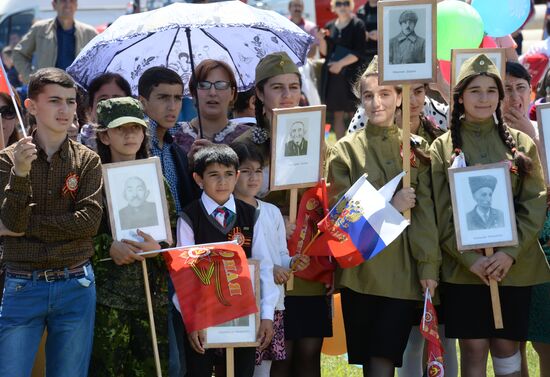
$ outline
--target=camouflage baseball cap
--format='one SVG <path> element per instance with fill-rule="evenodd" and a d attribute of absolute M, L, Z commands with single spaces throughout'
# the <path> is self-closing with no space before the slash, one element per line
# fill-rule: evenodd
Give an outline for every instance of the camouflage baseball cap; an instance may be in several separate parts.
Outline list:
<path fill-rule="evenodd" d="M 264 80 L 278 75 L 290 73 L 300 74 L 297 66 L 296 65 L 287 54 L 286 52 L 277 52 L 275 53 L 269 54 L 262 58 L 258 64 L 255 71 L 255 82 L 256 84 Z"/>
<path fill-rule="evenodd" d="M 131 123 L 137 123 L 147 128 L 147 124 L 144 119 L 144 113 L 139 101 L 131 97 L 119 97 L 100 101 L 97 107 L 97 116 L 99 128 L 116 128 Z"/>
<path fill-rule="evenodd" d="M 489 73 L 501 78 L 499 71 L 495 65 L 486 54 L 478 54 L 467 59 L 462 65 L 457 79 L 457 83 L 470 76 L 474 75 L 478 75 L 482 73 Z"/>

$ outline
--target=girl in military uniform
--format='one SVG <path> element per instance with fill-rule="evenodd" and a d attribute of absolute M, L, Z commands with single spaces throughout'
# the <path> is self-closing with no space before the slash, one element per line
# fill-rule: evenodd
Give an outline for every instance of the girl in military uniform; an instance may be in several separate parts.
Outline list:
<path fill-rule="evenodd" d="M 143 377 L 156 375 L 150 328 L 150 323 L 145 299 L 143 275 L 141 262 L 145 258 L 139 255 L 140 251 L 158 250 L 162 247 L 149 235 L 139 230 L 138 234 L 144 238 L 143 242 L 113 240 L 108 218 L 108 212 L 105 207 L 100 228 L 94 239 L 95 254 L 93 259 L 96 276 L 97 302 L 93 349 L 88 376 L 109 377 Z M 149 154 L 148 150 L 147 123 L 143 120 L 144 116 L 140 103 L 131 97 L 122 97 L 101 101 L 98 106 L 97 150 L 103 164 L 147 158 Z M 163 374 L 167 374 L 168 347 L 167 334 L 167 270 L 162 257 L 151 255 L 148 262 L 149 279 L 156 323 L 156 330 Z M 168 189 L 166 190 L 170 210 L 175 208 Z M 101 258 L 111 257 L 114 261 L 98 262 Z"/>
<path fill-rule="evenodd" d="M 294 277 L 294 289 L 286 292 L 284 303 L 284 327 L 286 356 L 286 360 L 274 360 L 271 369 L 271 376 L 278 377 L 286 376 L 321 377 L 320 358 L 323 338 L 332 336 L 332 327 L 330 307 L 330 297 L 326 295 L 327 290 L 324 284 Z M 259 63 L 256 69 L 256 101 L 255 106 L 257 125 L 241 135 L 237 140 L 254 145 L 263 156 L 266 163 L 270 161 L 271 141 L 269 137 L 274 108 L 286 108 L 298 106 L 301 96 L 301 81 L 298 69 L 285 52 L 268 54 Z M 288 191 L 278 191 L 269 194 L 264 200 L 278 206 L 285 213 L 288 208 Z M 278 284 L 283 284 L 287 281 L 278 277 L 290 275 L 287 266 L 274 266 Z M 265 196 L 268 191 L 270 165 L 265 165 L 264 170 L 264 185 L 259 194 L 260 197 Z"/>
<path fill-rule="evenodd" d="M 453 110 L 451 118 L 451 131 L 435 140 L 430 149 L 432 170 L 433 194 L 441 247 L 443 252 L 442 279 L 445 294 L 443 303 L 447 337 L 458 338 L 461 350 L 461 365 L 463 376 L 485 375 L 488 352 L 491 351 L 496 376 L 520 376 L 521 361 L 519 342 L 527 339 L 531 286 L 550 280 L 550 272 L 537 239 L 537 235 L 544 221 L 546 192 L 539 157 L 534 143 L 526 134 L 508 127 L 503 122 L 500 105 L 504 97 L 504 87 L 497 68 L 486 55 L 481 54 L 468 59 L 461 68 L 453 94 Z M 451 207 L 448 172 L 457 157 L 469 166 L 509 161 L 510 172 L 519 242 L 517 246 L 496 248 L 494 256 L 486 257 L 481 249 L 462 253 L 458 252 Z M 498 280 L 504 329 L 495 330 L 488 283 L 490 279 Z"/>
<path fill-rule="evenodd" d="M 411 225 L 380 254 L 356 267 L 338 270 L 336 281 L 341 289 L 343 312 L 349 361 L 352 364 L 362 364 L 364 376 L 394 376 L 394 368 L 402 365 L 402 357 L 412 325 L 417 316 L 416 306 L 423 300 L 422 294 L 428 287 L 432 295 L 437 286 L 440 258 L 437 236 L 433 231 L 435 225 L 430 186 L 431 182 L 427 142 L 418 136 L 414 136 L 405 146 L 412 149 L 411 168 L 411 188 L 402 188 L 397 191 L 390 203 L 399 211 L 411 210 Z M 402 133 L 394 122 L 395 112 L 401 101 L 401 88 L 397 86 L 382 86 L 378 84 L 378 59 L 375 57 L 356 85 L 356 92 L 361 99 L 369 120 L 366 129 L 344 136 L 329 152 L 326 164 L 326 174 L 329 184 L 330 200 L 334 204 L 364 172 L 368 174 L 368 180 L 375 188 L 379 189 L 402 171 Z"/>

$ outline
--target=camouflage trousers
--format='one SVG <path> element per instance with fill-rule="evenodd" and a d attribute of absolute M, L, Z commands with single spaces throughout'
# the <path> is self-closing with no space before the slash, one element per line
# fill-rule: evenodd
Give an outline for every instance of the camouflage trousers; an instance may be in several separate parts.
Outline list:
<path fill-rule="evenodd" d="M 95 325 L 93 350 L 89 370 L 89 377 L 136 377 L 155 376 L 156 372 L 148 312 L 146 308 L 141 311 L 135 311 L 116 309 L 97 304 Z M 156 332 L 162 370 L 162 374 L 167 376 L 168 350 L 167 314 L 165 306 L 154 310 Z"/>

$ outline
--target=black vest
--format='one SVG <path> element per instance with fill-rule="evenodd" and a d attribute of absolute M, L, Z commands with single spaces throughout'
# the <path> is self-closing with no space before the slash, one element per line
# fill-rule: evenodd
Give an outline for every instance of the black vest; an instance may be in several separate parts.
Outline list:
<path fill-rule="evenodd" d="M 240 200 L 235 199 L 236 209 L 236 215 L 228 226 L 224 228 L 217 222 L 215 218 L 207 213 L 202 201 L 199 198 L 183 209 L 183 218 L 191 227 L 193 231 L 196 244 L 230 241 L 236 239 L 239 241 L 239 245 L 243 248 L 246 254 L 247 258 L 251 258 L 251 250 L 253 234 L 253 229 L 256 217 L 256 208 Z"/>

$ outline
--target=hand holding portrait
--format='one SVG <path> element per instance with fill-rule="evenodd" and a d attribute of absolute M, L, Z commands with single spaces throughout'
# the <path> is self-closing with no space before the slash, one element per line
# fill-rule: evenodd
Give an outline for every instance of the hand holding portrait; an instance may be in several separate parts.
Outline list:
<path fill-rule="evenodd" d="M 396 193 L 393 197 L 391 201 L 392 206 L 399 212 L 403 212 L 414 207 L 416 203 L 416 195 L 412 186 L 407 188 L 403 188 Z"/>
<path fill-rule="evenodd" d="M 110 257 L 112 258 L 115 264 L 120 265 L 124 265 L 133 263 L 137 261 L 143 261 L 144 257 L 139 255 L 140 251 L 139 248 L 125 242 L 119 241 L 114 240 L 109 250 Z"/>
<path fill-rule="evenodd" d="M 486 269 L 489 263 L 488 258 L 484 256 L 480 256 L 472 265 L 469 270 L 476 275 L 487 285 L 489 285 L 489 280 L 486 271 Z"/>
<path fill-rule="evenodd" d="M 514 260 L 511 256 L 506 253 L 501 251 L 497 251 L 497 252 L 488 258 L 488 263 L 486 267 L 486 273 L 490 278 L 495 280 L 499 282 L 506 277 L 507 274 L 514 262 Z"/>
<path fill-rule="evenodd" d="M 290 277 L 290 269 L 277 265 L 273 265 L 273 270 L 274 280 L 276 284 L 285 284 L 288 280 Z"/>
<path fill-rule="evenodd" d="M 137 231 L 137 235 L 144 239 L 143 241 L 139 241 L 124 239 L 121 241 L 136 248 L 141 252 L 145 252 L 157 250 L 160 250 L 161 248 L 160 244 L 155 240 L 153 238 L 150 234 L 146 233 L 139 229 Z M 145 257 L 149 258 L 155 257 L 159 254 L 157 253 L 153 254 L 150 254 Z"/>

